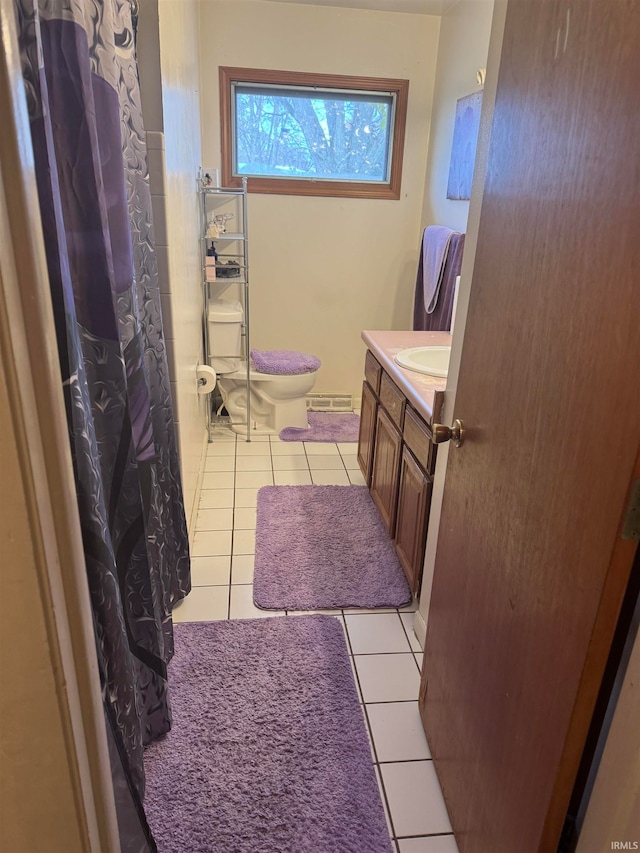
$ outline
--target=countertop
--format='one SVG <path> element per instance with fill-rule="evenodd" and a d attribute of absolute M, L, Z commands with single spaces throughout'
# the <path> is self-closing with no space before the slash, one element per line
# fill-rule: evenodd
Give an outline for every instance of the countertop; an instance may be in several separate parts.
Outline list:
<path fill-rule="evenodd" d="M 394 331 L 374 331 L 364 330 L 361 335 L 362 339 L 386 372 L 404 394 L 411 404 L 429 425 L 440 420 L 447 378 L 432 377 L 402 368 L 394 360 L 394 356 L 402 350 L 410 347 L 425 346 L 450 346 L 452 338 L 449 332 Z"/>

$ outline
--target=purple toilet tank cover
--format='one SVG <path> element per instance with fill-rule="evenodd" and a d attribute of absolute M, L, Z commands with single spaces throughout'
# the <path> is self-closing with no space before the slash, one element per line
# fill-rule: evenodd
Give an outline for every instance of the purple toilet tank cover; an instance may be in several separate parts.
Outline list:
<path fill-rule="evenodd" d="M 281 350 L 269 351 L 263 351 L 252 349 L 250 353 L 254 367 L 258 372 L 275 375 L 293 375 L 313 372 L 318 370 L 322 362 L 315 356 L 294 351 Z"/>

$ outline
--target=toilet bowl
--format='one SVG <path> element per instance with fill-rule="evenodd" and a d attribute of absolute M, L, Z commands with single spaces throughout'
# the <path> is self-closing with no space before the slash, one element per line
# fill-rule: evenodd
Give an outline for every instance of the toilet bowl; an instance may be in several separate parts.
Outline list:
<path fill-rule="evenodd" d="M 249 428 L 252 433 L 276 434 L 286 427 L 307 428 L 306 396 L 314 386 L 320 361 L 314 357 L 287 351 L 262 352 L 253 349 L 250 373 L 250 405 Z M 242 434 L 247 433 L 247 363 L 243 353 L 242 331 L 244 312 L 240 302 L 221 299 L 209 300 L 208 319 L 209 363 L 216 372 L 225 409 L 230 417 L 232 430 Z"/>
<path fill-rule="evenodd" d="M 315 384 L 317 371 L 291 375 L 275 375 L 263 373 L 250 369 L 250 401 L 251 405 L 249 426 L 252 434 L 277 434 L 286 427 L 306 428 L 308 424 L 307 418 L 306 397 Z M 225 407 L 231 419 L 231 428 L 237 433 L 246 434 L 247 425 L 246 362 L 240 369 L 230 373 L 218 374 L 218 384 Z"/>

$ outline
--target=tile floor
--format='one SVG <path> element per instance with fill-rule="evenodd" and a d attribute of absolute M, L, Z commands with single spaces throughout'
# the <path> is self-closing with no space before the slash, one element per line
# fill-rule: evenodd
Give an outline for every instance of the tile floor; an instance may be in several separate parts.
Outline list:
<path fill-rule="evenodd" d="M 356 461 L 356 444 L 336 444 L 281 442 L 277 437 L 259 436 L 248 443 L 227 430 L 216 430 L 208 449 L 192 550 L 192 593 L 174 610 L 174 622 L 271 617 L 285 613 L 259 611 L 252 603 L 252 590 L 257 492 L 262 485 L 339 484 L 365 485 Z M 398 853 L 457 853 L 457 847 L 421 725 L 417 704 L 421 652 L 412 628 L 414 606 L 400 610 L 331 612 L 343 622 L 357 686 L 372 743 L 372 758 L 381 789 L 390 834 Z"/>

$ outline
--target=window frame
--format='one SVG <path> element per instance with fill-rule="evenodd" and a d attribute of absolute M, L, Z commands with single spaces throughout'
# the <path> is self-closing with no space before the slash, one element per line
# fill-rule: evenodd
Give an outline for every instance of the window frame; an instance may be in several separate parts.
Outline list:
<path fill-rule="evenodd" d="M 221 127 L 221 176 L 223 185 L 227 187 L 241 187 L 242 177 L 233 175 L 233 84 L 270 84 L 276 86 L 293 86 L 309 88 L 346 90 L 354 92 L 379 92 L 395 95 L 395 102 L 389 166 L 389 177 L 387 182 L 333 180 L 329 179 L 317 180 L 312 178 L 260 177 L 248 176 L 248 191 L 255 193 L 331 197 L 399 200 L 401 193 L 402 170 L 409 84 L 408 80 L 282 71 L 221 66 L 219 70 Z"/>

